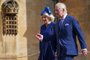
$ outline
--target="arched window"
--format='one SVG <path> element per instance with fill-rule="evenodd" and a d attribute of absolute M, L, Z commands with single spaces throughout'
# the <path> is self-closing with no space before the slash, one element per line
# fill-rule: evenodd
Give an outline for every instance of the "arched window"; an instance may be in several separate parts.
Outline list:
<path fill-rule="evenodd" d="M 3 30 L 3 35 L 17 35 L 18 31 L 17 32 L 18 28 L 18 15 L 17 17 L 18 13 L 18 8 L 19 10 L 17 2 L 13 0 L 9 0 L 11 1 L 7 1 L 2 4 L 2 16 Z"/>

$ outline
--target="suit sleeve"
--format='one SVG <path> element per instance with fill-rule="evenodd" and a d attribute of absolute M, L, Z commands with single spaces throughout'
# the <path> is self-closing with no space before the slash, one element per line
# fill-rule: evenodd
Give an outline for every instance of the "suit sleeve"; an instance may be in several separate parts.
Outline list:
<path fill-rule="evenodd" d="M 74 31 L 76 35 L 78 38 L 81 48 L 82 49 L 86 48 L 86 44 L 84 34 L 81 29 L 79 24 L 77 20 L 73 19 L 73 25 Z"/>

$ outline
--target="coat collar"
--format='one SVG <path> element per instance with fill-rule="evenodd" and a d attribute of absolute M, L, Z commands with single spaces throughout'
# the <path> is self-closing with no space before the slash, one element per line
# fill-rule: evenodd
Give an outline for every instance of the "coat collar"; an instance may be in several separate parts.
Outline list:
<path fill-rule="evenodd" d="M 68 14 L 66 13 L 65 13 L 62 19 L 65 19 Z"/>
<path fill-rule="evenodd" d="M 63 25 L 67 24 L 68 22 L 69 24 L 68 17 L 70 15 L 67 15 L 64 20 L 63 23 Z"/>

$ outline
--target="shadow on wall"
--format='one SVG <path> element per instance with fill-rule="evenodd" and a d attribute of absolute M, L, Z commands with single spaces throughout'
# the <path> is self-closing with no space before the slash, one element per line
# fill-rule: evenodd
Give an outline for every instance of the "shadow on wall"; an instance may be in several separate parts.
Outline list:
<path fill-rule="evenodd" d="M 35 0 L 37 1 L 30 0 L 26 0 L 26 4 L 27 18 L 27 30 L 24 36 L 27 38 L 27 44 L 28 56 L 28 60 L 37 60 L 38 59 L 39 49 L 39 44 L 38 46 L 39 42 L 35 37 L 35 34 L 39 32 L 40 27 L 42 23 L 41 19 L 40 18 L 40 13 L 42 9 L 46 6 L 50 6 L 53 7 L 53 2 L 48 0 L 43 1 L 45 0 Z M 42 2 L 42 3 L 41 4 L 41 2 Z"/>
<path fill-rule="evenodd" d="M 40 24 L 41 22 L 40 22 L 39 13 L 40 13 L 40 7 L 39 6 L 40 5 L 39 2 L 36 1 L 36 4 L 35 1 L 32 0 L 28 0 L 26 1 L 26 11 L 27 11 L 27 15 L 26 16 L 27 16 L 27 30 L 25 34 L 25 36 L 27 38 L 27 53 L 28 53 L 28 60 L 37 60 L 38 58 L 39 49 L 38 49 L 38 40 L 36 40 L 35 35 L 36 33 L 39 32 Z M 39 5 L 38 5 L 39 4 Z"/>

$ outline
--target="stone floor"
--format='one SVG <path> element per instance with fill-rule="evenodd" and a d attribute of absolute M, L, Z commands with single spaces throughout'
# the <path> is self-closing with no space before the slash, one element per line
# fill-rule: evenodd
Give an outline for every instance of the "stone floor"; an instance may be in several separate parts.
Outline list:
<path fill-rule="evenodd" d="M 90 51 L 86 57 L 81 55 L 81 54 L 74 59 L 77 60 L 90 60 Z"/>
<path fill-rule="evenodd" d="M 73 60 L 90 60 L 90 53 L 89 51 L 88 56 L 86 56 L 86 57 L 81 55 L 80 53 L 79 56 L 75 57 L 75 59 Z M 38 58 L 38 54 L 34 54 L 36 55 L 29 56 L 29 60 L 37 60 Z"/>

